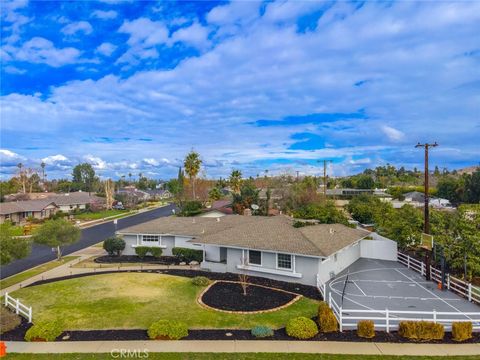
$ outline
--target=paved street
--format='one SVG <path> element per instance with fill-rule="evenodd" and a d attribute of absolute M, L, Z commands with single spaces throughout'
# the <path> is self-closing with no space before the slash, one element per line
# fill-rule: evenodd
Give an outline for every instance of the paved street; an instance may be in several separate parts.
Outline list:
<path fill-rule="evenodd" d="M 34 244 L 30 256 L 13 262 L 0 268 L 0 278 L 2 279 L 49 261 L 56 259 L 55 253 L 48 247 L 42 245 Z M 67 255 L 84 248 L 88 247 L 101 241 L 108 237 L 113 236 L 116 229 L 113 221 L 111 221 L 83 229 L 81 238 L 77 243 L 63 248 L 63 255 Z M 158 217 L 167 216 L 172 214 L 172 210 L 175 206 L 169 205 L 164 207 L 144 212 L 118 220 L 117 230 L 151 220 Z"/>

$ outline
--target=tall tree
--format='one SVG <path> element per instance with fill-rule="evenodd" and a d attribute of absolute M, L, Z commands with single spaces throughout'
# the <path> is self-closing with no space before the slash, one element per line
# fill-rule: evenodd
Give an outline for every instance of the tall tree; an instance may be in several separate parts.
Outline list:
<path fill-rule="evenodd" d="M 62 255 L 61 248 L 63 246 L 73 244 L 79 240 L 81 234 L 80 229 L 63 219 L 59 219 L 55 220 L 48 220 L 43 225 L 38 228 L 33 237 L 34 242 L 56 248 L 57 252 L 57 260 L 60 260 Z"/>
<path fill-rule="evenodd" d="M 240 191 L 242 183 L 242 174 L 240 170 L 235 170 L 234 168 L 231 173 L 229 178 L 229 182 L 230 186 L 234 193 L 238 194 Z"/>
<path fill-rule="evenodd" d="M 87 163 L 82 163 L 75 166 L 72 172 L 72 181 L 78 185 L 79 189 L 90 192 L 92 191 L 92 188 L 96 180 L 95 172 L 91 164 Z"/>
<path fill-rule="evenodd" d="M 186 156 L 184 161 L 184 165 L 185 171 L 189 177 L 192 184 L 192 194 L 194 200 L 196 198 L 195 189 L 195 181 L 198 174 L 199 173 L 202 162 L 202 161 L 199 154 L 193 150 L 192 150 Z"/>

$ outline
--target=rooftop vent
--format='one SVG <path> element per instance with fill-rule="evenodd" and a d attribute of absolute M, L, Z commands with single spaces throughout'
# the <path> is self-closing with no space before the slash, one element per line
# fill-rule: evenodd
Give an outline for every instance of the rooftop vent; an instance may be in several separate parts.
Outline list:
<path fill-rule="evenodd" d="M 335 232 L 333 228 L 330 228 L 329 230 L 330 234 L 334 234 L 334 232 Z"/>
<path fill-rule="evenodd" d="M 216 220 L 218 222 L 220 222 L 220 217 L 217 217 Z"/>

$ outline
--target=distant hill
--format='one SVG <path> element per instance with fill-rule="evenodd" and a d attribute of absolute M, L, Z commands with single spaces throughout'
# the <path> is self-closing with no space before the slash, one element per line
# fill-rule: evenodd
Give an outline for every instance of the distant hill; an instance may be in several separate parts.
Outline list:
<path fill-rule="evenodd" d="M 478 166 L 471 166 L 460 169 L 457 170 L 457 173 L 461 175 L 466 174 L 470 174 L 470 175 L 474 173 L 480 166 L 476 165 Z"/>

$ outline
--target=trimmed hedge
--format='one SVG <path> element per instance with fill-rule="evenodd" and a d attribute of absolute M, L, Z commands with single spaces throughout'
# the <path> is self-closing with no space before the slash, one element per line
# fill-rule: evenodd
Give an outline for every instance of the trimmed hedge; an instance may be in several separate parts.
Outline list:
<path fill-rule="evenodd" d="M 158 258 L 160 258 L 161 257 L 163 252 L 162 249 L 163 248 L 155 247 L 151 247 L 149 248 L 149 252 L 153 257 Z"/>
<path fill-rule="evenodd" d="M 454 341 L 461 342 L 472 338 L 473 327 L 472 322 L 453 322 L 452 325 L 452 338 Z"/>
<path fill-rule="evenodd" d="M 338 331 L 338 323 L 336 318 L 332 310 L 328 305 L 328 304 L 324 302 L 320 302 L 318 309 L 318 317 L 319 331 L 325 333 L 334 332 Z"/>
<path fill-rule="evenodd" d="M 274 334 L 274 330 L 267 326 L 256 326 L 250 330 L 253 337 L 260 338 L 272 337 Z"/>
<path fill-rule="evenodd" d="M 37 340 L 42 341 L 46 340 L 47 341 L 53 341 L 62 334 L 63 330 L 61 323 L 53 321 L 51 322 L 40 322 L 35 324 L 26 332 L 25 337 L 25 341 L 33 341 Z"/>
<path fill-rule="evenodd" d="M 312 320 L 308 318 L 304 317 L 297 317 L 289 320 L 286 326 L 286 332 L 289 336 L 300 339 L 308 339 L 313 337 L 318 333 L 318 329 L 316 323 Z"/>
<path fill-rule="evenodd" d="M 444 325 L 436 323 L 427 321 L 401 321 L 399 324 L 399 329 L 398 331 L 400 336 L 410 339 L 427 340 L 439 340 L 443 339 L 444 335 Z"/>
<path fill-rule="evenodd" d="M 370 320 L 360 320 L 357 324 L 357 335 L 360 337 L 370 339 L 374 337 L 375 337 L 374 321 Z"/>
<path fill-rule="evenodd" d="M 111 237 L 104 240 L 103 245 L 104 250 L 111 256 L 120 256 L 126 245 L 125 241 L 122 238 L 118 237 Z"/>
<path fill-rule="evenodd" d="M 137 256 L 141 259 L 142 259 L 146 256 L 150 249 L 149 247 L 141 246 L 137 247 L 135 247 L 135 252 Z"/>
<path fill-rule="evenodd" d="M 210 281 L 207 277 L 201 276 L 197 276 L 193 278 L 192 279 L 191 281 L 193 285 L 198 286 L 205 286 L 209 285 Z"/>
<path fill-rule="evenodd" d="M 198 250 L 186 248 L 178 247 L 174 247 L 172 250 L 172 254 L 180 259 L 180 261 L 183 261 L 188 263 L 192 261 L 202 262 L 203 260 L 203 252 L 202 250 Z"/>
<path fill-rule="evenodd" d="M 178 340 L 187 336 L 188 336 L 188 329 L 187 325 L 183 323 L 178 321 L 161 320 L 151 324 L 147 331 L 150 339 L 163 338 L 173 340 Z"/>

